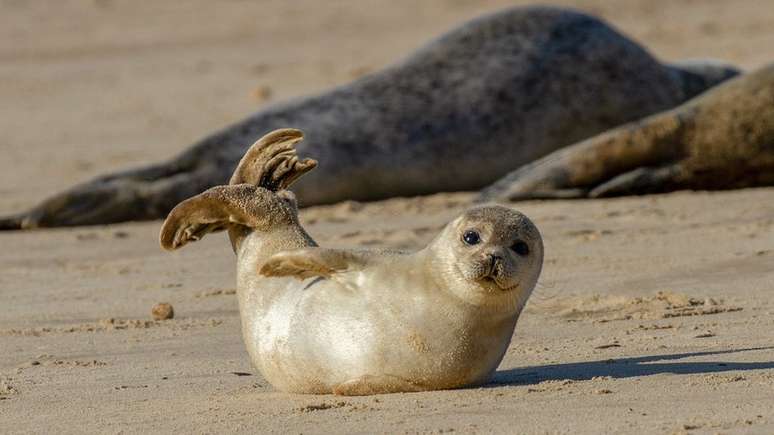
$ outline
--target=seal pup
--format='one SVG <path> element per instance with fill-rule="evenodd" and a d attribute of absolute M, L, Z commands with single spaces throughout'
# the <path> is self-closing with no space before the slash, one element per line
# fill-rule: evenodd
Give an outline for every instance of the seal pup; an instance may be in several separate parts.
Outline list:
<path fill-rule="evenodd" d="M 517 319 L 537 281 L 542 266 L 543 248 L 539 231 L 525 215 L 501 206 L 484 206 L 471 209 L 447 225 L 427 247 L 415 253 L 320 248 L 299 223 L 295 199 L 287 189 L 293 181 L 316 166 L 314 160 L 298 159 L 293 147 L 302 137 L 299 130 L 277 130 L 258 141 L 240 162 L 229 186 L 217 186 L 182 202 L 172 210 L 161 228 L 160 239 L 163 248 L 176 249 L 211 232 L 227 228 L 237 259 L 237 288 L 244 341 L 253 363 L 275 388 L 288 392 L 357 395 L 446 389 L 485 383 L 501 361 L 509 345 Z"/>
<path fill-rule="evenodd" d="M 674 109 L 625 125 L 556 152 L 515 171 L 481 192 L 478 201 L 550 198 L 595 197 L 666 192 L 681 189 L 727 189 L 769 185 L 774 185 L 774 63 L 731 80 Z"/>
<path fill-rule="evenodd" d="M 54 196 L 26 213 L 0 220 L 0 229 L 96 224 L 162 218 L 175 204 L 214 185 L 225 184 L 248 145 L 267 132 L 288 125 L 299 127 L 311 140 L 301 145 L 300 152 L 320 157 L 322 165 L 293 188 L 300 203 L 305 206 L 348 200 L 370 200 L 448 191 L 477 190 L 493 182 L 510 171 L 562 147 L 615 126 L 672 107 L 737 73 L 735 68 L 718 63 L 662 64 L 640 46 L 597 18 L 572 10 L 539 6 L 511 8 L 470 21 L 435 40 L 394 65 L 324 93 L 271 106 L 197 142 L 180 155 L 164 163 L 103 176 Z"/>

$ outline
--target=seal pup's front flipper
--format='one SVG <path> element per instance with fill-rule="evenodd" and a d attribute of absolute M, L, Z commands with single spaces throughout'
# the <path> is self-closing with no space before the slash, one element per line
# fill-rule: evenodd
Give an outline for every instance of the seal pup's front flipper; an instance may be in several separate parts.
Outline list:
<path fill-rule="evenodd" d="M 314 277 L 332 278 L 337 274 L 359 270 L 364 268 L 373 261 L 373 255 L 366 251 L 357 251 L 312 247 L 281 252 L 270 257 L 260 268 L 259 274 L 269 277 L 294 277 L 302 280 L 307 278 Z"/>

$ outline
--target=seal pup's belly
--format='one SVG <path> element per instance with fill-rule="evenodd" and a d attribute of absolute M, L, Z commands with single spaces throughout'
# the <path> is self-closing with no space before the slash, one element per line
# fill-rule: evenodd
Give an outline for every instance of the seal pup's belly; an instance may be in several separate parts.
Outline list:
<path fill-rule="evenodd" d="M 499 363 L 507 347 L 516 322 L 513 317 L 493 325 L 441 291 L 417 293 L 409 291 L 412 285 L 400 277 L 392 278 L 392 288 L 381 288 L 378 283 L 360 283 L 360 289 L 350 289 L 337 281 L 316 279 L 288 283 L 285 292 L 280 292 L 247 334 L 245 340 L 256 344 L 255 352 L 251 352 L 254 362 L 270 383 L 285 391 L 329 393 L 345 382 L 367 376 L 388 376 L 406 381 L 420 389 L 450 388 L 483 382 Z"/>

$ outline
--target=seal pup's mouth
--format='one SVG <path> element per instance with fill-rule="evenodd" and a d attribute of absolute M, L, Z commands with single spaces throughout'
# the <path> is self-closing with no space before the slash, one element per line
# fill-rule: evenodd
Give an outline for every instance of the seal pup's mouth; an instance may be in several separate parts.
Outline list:
<path fill-rule="evenodd" d="M 490 255 L 487 269 L 485 275 L 481 278 L 484 282 L 496 285 L 501 291 L 509 291 L 518 287 L 518 284 L 512 285 L 504 280 L 504 266 L 502 263 L 502 258 L 494 255 Z"/>
<path fill-rule="evenodd" d="M 482 276 L 481 280 L 489 285 L 494 285 L 498 287 L 501 291 L 505 292 L 514 290 L 520 287 L 518 283 L 512 285 L 508 285 L 499 281 L 497 276 L 487 275 L 483 277 Z"/>

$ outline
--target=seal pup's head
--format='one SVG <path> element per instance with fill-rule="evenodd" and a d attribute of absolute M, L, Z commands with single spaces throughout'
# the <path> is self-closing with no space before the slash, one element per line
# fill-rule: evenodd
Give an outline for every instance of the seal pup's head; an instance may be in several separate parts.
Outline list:
<path fill-rule="evenodd" d="M 442 278 L 450 291 L 468 303 L 481 306 L 496 306 L 507 310 L 512 309 L 520 311 L 536 284 L 542 268 L 543 256 L 542 238 L 536 226 L 523 213 L 501 206 L 481 206 L 469 210 L 447 225 L 438 237 L 430 244 L 429 249 L 443 271 Z"/>

